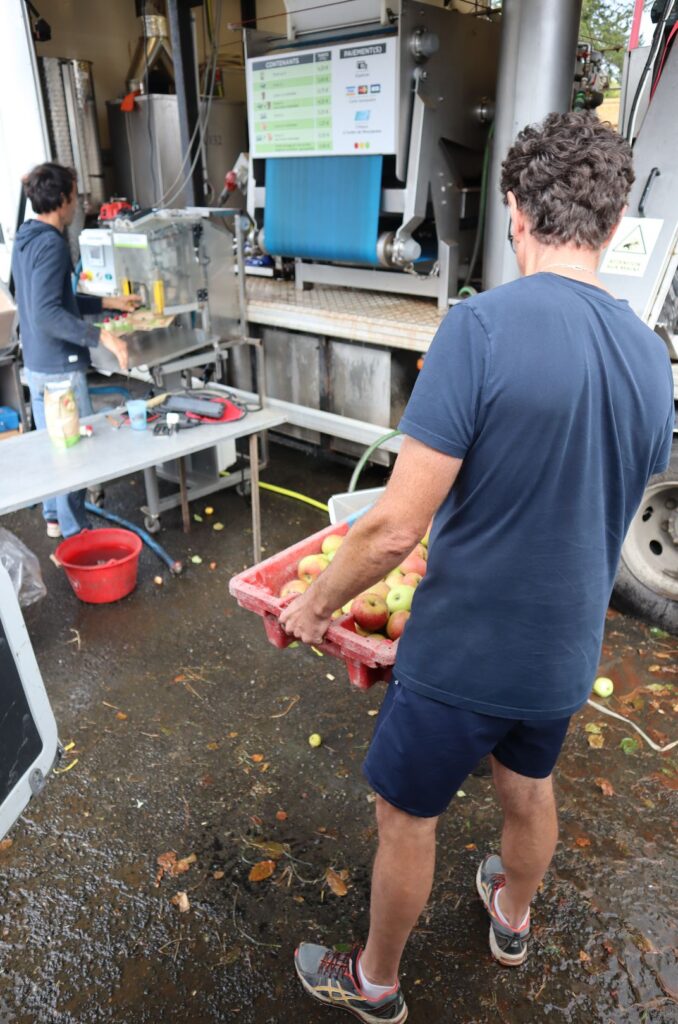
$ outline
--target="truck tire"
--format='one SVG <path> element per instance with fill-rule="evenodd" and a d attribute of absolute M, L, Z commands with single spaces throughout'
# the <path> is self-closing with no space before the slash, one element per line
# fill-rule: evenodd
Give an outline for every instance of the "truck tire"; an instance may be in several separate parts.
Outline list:
<path fill-rule="evenodd" d="M 618 610 L 632 613 L 678 635 L 678 441 L 674 440 L 669 468 L 665 473 L 652 477 L 637 513 L 632 522 L 622 549 L 621 560 L 613 594 L 613 604 Z"/>

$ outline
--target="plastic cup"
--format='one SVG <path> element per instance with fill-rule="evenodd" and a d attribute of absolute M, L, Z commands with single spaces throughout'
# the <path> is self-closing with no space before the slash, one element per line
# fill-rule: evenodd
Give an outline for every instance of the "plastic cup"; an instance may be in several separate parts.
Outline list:
<path fill-rule="evenodd" d="M 131 400 L 126 403 L 126 407 L 129 417 L 132 429 L 137 430 L 145 430 L 147 422 L 147 408 L 145 400 Z"/>

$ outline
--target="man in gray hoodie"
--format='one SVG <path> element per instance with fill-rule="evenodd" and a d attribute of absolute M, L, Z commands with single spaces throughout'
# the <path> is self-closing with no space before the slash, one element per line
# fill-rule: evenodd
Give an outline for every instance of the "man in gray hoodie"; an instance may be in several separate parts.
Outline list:
<path fill-rule="evenodd" d="M 92 414 L 86 376 L 90 361 L 89 349 L 101 344 L 115 355 L 121 368 L 127 369 L 127 345 L 112 333 L 84 320 L 82 314 L 95 314 L 104 309 L 130 311 L 140 304 L 137 296 L 98 298 L 74 294 L 72 286 L 72 264 L 64 230 L 73 221 L 77 207 L 76 173 L 54 162 L 36 166 L 22 181 L 36 217 L 22 225 L 16 235 L 12 266 L 15 283 L 24 361 L 36 428 L 45 429 L 44 392 L 50 382 L 69 381 L 74 390 L 80 416 Z M 42 506 L 49 537 L 71 536 L 86 528 L 85 490 L 49 499 Z"/>

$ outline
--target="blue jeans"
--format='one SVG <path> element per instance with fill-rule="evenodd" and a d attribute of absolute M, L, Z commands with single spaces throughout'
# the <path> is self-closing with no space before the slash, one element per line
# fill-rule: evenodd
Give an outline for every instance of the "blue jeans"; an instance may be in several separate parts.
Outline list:
<path fill-rule="evenodd" d="M 62 373 L 50 374 L 31 371 L 26 368 L 26 376 L 30 392 L 34 421 L 37 429 L 46 429 L 44 401 L 45 384 L 69 380 L 73 389 L 81 418 L 93 414 L 87 383 L 87 377 L 84 371 L 66 371 Z M 46 499 L 43 505 L 43 518 L 49 522 L 58 522 L 63 537 L 68 537 L 88 528 L 85 508 L 86 490 L 83 490 Z"/>

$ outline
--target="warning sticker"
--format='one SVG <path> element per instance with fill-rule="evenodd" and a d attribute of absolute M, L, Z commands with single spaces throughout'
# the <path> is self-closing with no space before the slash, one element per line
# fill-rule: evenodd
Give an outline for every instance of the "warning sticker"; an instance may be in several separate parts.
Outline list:
<path fill-rule="evenodd" d="M 621 222 L 606 251 L 600 269 L 602 273 L 640 277 L 644 274 L 664 223 L 663 219 L 624 217 Z"/>

